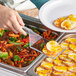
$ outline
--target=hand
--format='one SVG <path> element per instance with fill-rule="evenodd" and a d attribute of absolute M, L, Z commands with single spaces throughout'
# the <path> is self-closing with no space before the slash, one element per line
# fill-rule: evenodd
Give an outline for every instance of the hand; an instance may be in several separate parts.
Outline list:
<path fill-rule="evenodd" d="M 0 5 L 0 28 L 5 29 L 9 29 L 16 33 L 20 32 L 21 33 L 25 35 L 26 35 L 26 32 L 21 28 L 25 25 L 24 24 L 22 19 L 17 12 L 7 7 Z"/>

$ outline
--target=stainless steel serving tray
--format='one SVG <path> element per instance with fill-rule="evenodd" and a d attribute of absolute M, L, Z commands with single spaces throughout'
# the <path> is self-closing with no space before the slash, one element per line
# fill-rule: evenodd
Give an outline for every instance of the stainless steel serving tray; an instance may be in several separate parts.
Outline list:
<path fill-rule="evenodd" d="M 25 74 L 31 66 L 33 66 L 42 56 L 43 58 L 43 54 L 39 53 L 41 54 L 29 65 L 25 67 L 20 68 L 16 67 L 13 67 L 7 64 L 1 63 L 0 62 L 0 67 L 7 69 L 11 71 L 13 71 L 23 75 L 25 75 Z M 26 20 L 28 18 L 25 19 L 22 17 L 25 22 Z M 28 30 L 26 29 L 25 29 L 26 31 Z M 31 21 L 29 22 L 31 23 Z M 27 23 L 25 23 L 25 24 L 26 24 Z M 28 25 L 29 25 L 29 24 L 28 23 Z M 33 25 L 31 25 L 31 26 L 32 26 Z"/>
<path fill-rule="evenodd" d="M 10 66 L 10 65 L 2 63 L 0 63 L 0 67 L 7 69 L 11 71 L 16 72 L 20 74 L 25 75 L 28 70 L 36 63 L 37 63 L 37 61 L 44 57 L 44 54 L 41 53 L 32 63 L 33 64 L 28 65 L 30 66 L 19 68 Z M 24 21 L 26 25 L 30 27 L 34 27 L 40 30 L 40 31 L 44 31 L 48 30 L 48 28 L 41 24 L 41 22 L 37 19 L 31 17 L 21 14 L 20 15 Z M 63 33 L 59 33 L 57 32 L 59 36 L 58 36 L 57 40 L 63 36 L 65 34 Z"/>
<path fill-rule="evenodd" d="M 35 71 L 38 66 L 40 65 L 43 60 L 46 60 L 44 59 L 48 57 L 47 56 L 43 56 L 43 58 L 38 61 L 27 73 L 28 75 L 33 76 L 39 76 Z M 69 37 L 76 38 L 76 34 L 74 33 L 66 33 L 68 34 L 65 33 L 62 37 L 57 40 L 58 42 L 59 43 L 60 43 L 65 40 L 65 39 Z"/>
<path fill-rule="evenodd" d="M 76 34 L 75 33 L 72 33 L 68 34 L 64 34 L 63 38 L 60 38 L 62 39 L 58 42 L 60 43 L 65 40 L 65 39 L 69 37 L 74 38 L 76 38 Z"/>

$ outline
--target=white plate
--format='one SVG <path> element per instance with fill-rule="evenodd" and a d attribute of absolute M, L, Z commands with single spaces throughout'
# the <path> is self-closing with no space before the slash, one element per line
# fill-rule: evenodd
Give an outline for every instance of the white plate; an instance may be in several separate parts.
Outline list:
<path fill-rule="evenodd" d="M 53 0 L 51 1 L 50 1 L 44 4 L 41 8 L 39 12 L 39 17 L 42 23 L 49 28 L 56 31 L 63 32 L 76 32 L 76 29 L 72 30 L 65 30 L 58 28 L 53 25 L 54 20 L 60 17 L 67 16 L 71 14 L 75 14 L 76 16 L 76 0 Z"/>

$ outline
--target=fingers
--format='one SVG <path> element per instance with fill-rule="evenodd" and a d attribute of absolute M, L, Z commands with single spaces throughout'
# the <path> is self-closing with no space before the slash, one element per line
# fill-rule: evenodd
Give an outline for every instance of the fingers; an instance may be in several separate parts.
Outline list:
<path fill-rule="evenodd" d="M 27 33 L 22 29 L 22 25 L 21 27 L 17 20 L 15 16 L 13 20 L 11 20 L 14 28 L 16 28 L 14 29 L 21 33 L 25 35 L 27 35 Z"/>
<path fill-rule="evenodd" d="M 22 18 L 18 15 L 18 13 L 12 10 L 10 10 L 9 14 L 9 16 L 7 12 L 6 16 L 2 16 L 5 17 L 2 21 L 0 21 L 1 28 L 5 29 L 9 29 L 16 33 L 18 33 L 18 32 L 23 34 L 26 35 L 28 34 L 21 28 L 25 26 L 24 25 Z M 4 25 L 3 26 L 3 24 L 4 24 Z"/>
<path fill-rule="evenodd" d="M 5 24 L 7 25 L 3 27 L 6 29 L 9 29 L 13 31 L 14 33 L 18 33 L 17 30 L 16 31 L 14 27 L 13 27 L 11 22 L 9 21 Z"/>
<path fill-rule="evenodd" d="M 9 30 L 7 29 L 11 30 L 5 25 L 4 24 L 2 29 L 5 30 Z"/>
<path fill-rule="evenodd" d="M 0 26 L 0 28 L 2 28 L 4 30 L 10 29 L 8 27 L 3 24 L 2 25 L 4 26 Z"/>
<path fill-rule="evenodd" d="M 25 25 L 22 19 L 16 11 L 16 16 L 17 20 L 21 26 L 24 26 Z"/>

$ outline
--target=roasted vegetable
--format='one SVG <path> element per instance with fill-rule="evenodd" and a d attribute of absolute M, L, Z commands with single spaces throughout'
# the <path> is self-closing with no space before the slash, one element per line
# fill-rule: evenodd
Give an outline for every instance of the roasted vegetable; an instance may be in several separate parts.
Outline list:
<path fill-rule="evenodd" d="M 22 51 L 22 48 L 19 46 L 17 46 L 17 50 L 20 51 Z"/>
<path fill-rule="evenodd" d="M 19 45 L 24 44 L 21 42 L 16 42 L 8 41 L 10 44 Z"/>
<path fill-rule="evenodd" d="M 22 39 L 27 37 L 28 36 L 29 36 L 28 32 L 26 36 L 22 34 L 21 35 L 20 39 L 21 38 Z"/>
<path fill-rule="evenodd" d="M 33 61 L 29 61 L 29 65 L 30 64 L 34 61 L 32 60 Z"/>
<path fill-rule="evenodd" d="M 1 57 L 4 61 L 8 56 L 8 53 L 6 52 L 0 52 L 0 59 Z"/>
<path fill-rule="evenodd" d="M 19 33 L 15 34 L 14 32 L 8 30 L 4 30 L 0 29 L 0 62 L 6 63 L 6 64 L 17 67 L 22 68 L 20 67 L 25 67 L 32 63 L 40 53 L 35 51 L 36 50 L 32 50 L 29 46 L 29 34 L 26 35 L 28 36 L 24 36 L 24 35 Z"/>
<path fill-rule="evenodd" d="M 14 56 L 14 61 L 20 61 L 22 59 L 17 55 Z"/>
<path fill-rule="evenodd" d="M 5 31 L 6 30 L 2 30 L 0 33 L 0 37 L 2 37 Z"/>
<path fill-rule="evenodd" d="M 17 41 L 17 38 L 13 37 L 10 37 L 9 40 L 15 42 Z"/>
<path fill-rule="evenodd" d="M 22 47 L 27 48 L 29 47 L 29 43 L 26 44 Z"/>

